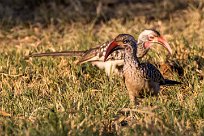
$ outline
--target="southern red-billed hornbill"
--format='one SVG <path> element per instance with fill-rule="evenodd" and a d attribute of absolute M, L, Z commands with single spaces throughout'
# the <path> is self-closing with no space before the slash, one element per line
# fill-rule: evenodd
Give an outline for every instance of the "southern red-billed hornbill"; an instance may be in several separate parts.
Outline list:
<path fill-rule="evenodd" d="M 181 84 L 181 83 L 176 81 L 165 79 L 157 68 L 153 65 L 149 63 L 140 63 L 137 56 L 136 56 L 138 49 L 139 45 L 142 44 L 142 43 L 136 43 L 134 37 L 128 34 L 120 34 L 112 41 L 106 51 L 105 58 L 104 56 L 104 61 L 106 61 L 109 55 L 114 52 L 114 51 L 123 49 L 124 51 L 124 61 L 123 74 L 125 81 L 126 86 L 128 91 L 131 102 L 135 104 L 136 100 L 136 97 L 141 93 L 145 93 L 143 92 L 154 94 L 158 94 L 160 90 L 160 85 L 170 85 Z M 144 44 L 149 44 L 149 41 L 143 43 Z"/>
<path fill-rule="evenodd" d="M 123 50 L 116 51 L 109 56 L 106 62 L 103 61 L 107 47 L 108 47 L 110 43 L 109 41 L 105 43 L 96 47 L 97 48 L 92 48 L 88 50 L 84 51 L 66 51 L 60 52 L 40 53 L 34 53 L 28 56 L 30 57 L 34 57 L 51 56 L 79 56 L 78 64 L 82 64 L 87 62 L 91 62 L 94 66 L 95 65 L 101 69 L 105 69 L 106 74 L 109 75 L 111 74 L 109 73 L 119 73 L 119 67 L 123 66 L 124 62 L 123 60 L 124 52 Z M 139 36 L 138 39 L 138 49 L 137 54 L 136 54 L 138 58 L 142 58 L 149 50 L 154 43 L 157 43 L 163 45 L 168 51 L 168 52 L 172 54 L 172 51 L 169 45 L 165 39 L 161 36 L 159 32 L 153 29 L 147 29 L 143 31 L 142 31 Z"/>

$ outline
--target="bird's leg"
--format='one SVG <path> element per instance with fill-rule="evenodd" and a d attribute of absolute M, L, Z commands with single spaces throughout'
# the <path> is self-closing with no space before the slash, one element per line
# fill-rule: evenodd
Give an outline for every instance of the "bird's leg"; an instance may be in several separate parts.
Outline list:
<path fill-rule="evenodd" d="M 136 108 L 136 99 L 134 94 L 130 91 L 127 92 L 129 92 L 130 104 L 130 108 L 134 108 L 132 109 Z"/>

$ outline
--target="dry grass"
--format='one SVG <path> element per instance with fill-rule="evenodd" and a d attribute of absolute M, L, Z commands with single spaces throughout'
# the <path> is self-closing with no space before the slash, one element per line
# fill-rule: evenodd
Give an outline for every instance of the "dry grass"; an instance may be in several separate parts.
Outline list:
<path fill-rule="evenodd" d="M 0 30 L 0 77 L 0 129 L 1 135 L 134 135 L 204 135 L 204 69 L 204 17 L 204 8 L 196 8 L 192 4 L 185 9 L 170 14 L 169 19 L 146 22 L 146 18 L 142 15 L 131 18 L 124 22 L 124 20 L 115 18 L 100 24 L 75 22 L 71 23 L 64 21 L 56 24 L 51 21 L 44 26 L 42 23 L 26 24 L 19 22 L 14 26 L 5 28 Z M 130 111 L 125 111 L 129 106 L 129 100 L 123 80 L 119 78 L 108 78 L 103 71 L 96 68 L 88 64 L 80 66 L 74 64 L 75 59 L 63 57 L 54 58 L 50 57 L 25 60 L 23 57 L 31 52 L 37 52 L 71 50 L 80 50 L 87 49 L 112 38 L 121 33 L 130 33 L 136 37 L 143 29 L 156 27 L 169 41 L 174 51 L 174 55 L 167 60 L 169 64 L 175 63 L 183 68 L 183 75 L 179 76 L 176 71 L 167 71 L 166 76 L 183 82 L 183 85 L 179 86 L 162 88 L 161 94 L 157 97 L 150 97 L 142 99 L 140 105 L 137 109 Z M 152 50 L 145 59 L 157 64 L 166 62 L 167 58 L 164 52 L 158 47 L 154 47 L 160 52 L 157 54 Z"/>

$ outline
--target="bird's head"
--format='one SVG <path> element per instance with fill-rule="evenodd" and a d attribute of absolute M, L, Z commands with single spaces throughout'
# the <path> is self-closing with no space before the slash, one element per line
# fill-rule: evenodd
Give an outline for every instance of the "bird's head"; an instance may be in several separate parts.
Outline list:
<path fill-rule="evenodd" d="M 141 32 L 138 38 L 138 44 L 142 44 L 145 50 L 149 50 L 154 43 L 155 43 L 159 44 L 163 46 L 167 49 L 170 54 L 172 54 L 172 48 L 171 50 L 170 46 L 163 36 L 162 35 L 161 36 L 159 32 L 153 29 L 146 29 L 142 32 Z"/>
<path fill-rule="evenodd" d="M 126 52 L 133 52 L 133 49 L 135 49 L 134 55 L 135 54 L 136 54 L 137 47 L 136 49 L 137 43 L 133 36 L 132 36 L 128 34 L 120 34 L 111 42 L 106 50 L 106 55 L 105 53 L 104 61 L 106 61 L 106 60 L 111 53 L 117 50 L 121 49 L 125 49 Z"/>

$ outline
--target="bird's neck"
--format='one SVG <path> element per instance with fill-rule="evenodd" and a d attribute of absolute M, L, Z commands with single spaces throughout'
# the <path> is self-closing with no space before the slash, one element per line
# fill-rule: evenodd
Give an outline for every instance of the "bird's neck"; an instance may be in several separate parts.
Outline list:
<path fill-rule="evenodd" d="M 139 67 L 139 61 L 136 55 L 137 49 L 135 48 L 131 48 L 129 49 L 125 49 L 124 60 L 124 70 L 131 68 L 129 69 L 131 69 Z"/>
<path fill-rule="evenodd" d="M 144 42 L 138 41 L 137 45 L 138 43 L 137 52 L 137 57 L 140 58 L 144 57 L 144 54 L 145 56 L 148 51 L 149 50 L 145 49 L 144 44 Z"/>

